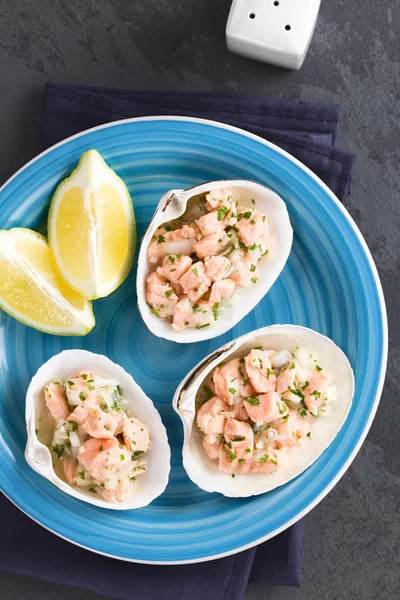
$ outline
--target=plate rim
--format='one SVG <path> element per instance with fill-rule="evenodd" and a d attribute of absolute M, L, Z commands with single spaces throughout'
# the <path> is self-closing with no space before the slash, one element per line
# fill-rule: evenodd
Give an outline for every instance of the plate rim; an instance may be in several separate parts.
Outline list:
<path fill-rule="evenodd" d="M 58 148 L 70 142 L 102 129 L 114 128 L 125 124 L 149 121 L 170 121 L 196 123 L 230 131 L 258 142 L 281 155 L 294 164 L 314 180 L 333 201 L 342 213 L 356 235 L 367 259 L 375 284 L 379 301 L 382 324 L 382 362 L 377 389 L 366 424 L 353 450 L 334 478 L 313 501 L 291 519 L 268 534 L 244 545 L 221 553 L 189 560 L 163 561 L 134 559 L 111 554 L 94 549 L 66 537 L 42 523 L 24 510 L 2 490 L 3 494 L 23 513 L 42 527 L 60 538 L 81 548 L 100 555 L 130 563 L 161 565 L 172 565 L 193 564 L 215 560 L 242 552 L 260 544 L 274 537 L 287 529 L 306 515 L 322 501 L 344 475 L 357 455 L 372 425 L 381 397 L 386 374 L 388 354 L 388 325 L 386 305 L 381 282 L 374 260 L 367 244 L 360 230 L 351 215 L 342 203 L 327 185 L 310 169 L 296 158 L 275 144 L 243 129 L 214 120 L 182 116 L 154 115 L 156 116 L 134 117 L 105 123 L 101 125 L 87 129 L 64 139 L 43 151 L 26 163 L 11 176 L 5 182 L 0 188 L 0 194 L 20 174 L 44 156 Z"/>

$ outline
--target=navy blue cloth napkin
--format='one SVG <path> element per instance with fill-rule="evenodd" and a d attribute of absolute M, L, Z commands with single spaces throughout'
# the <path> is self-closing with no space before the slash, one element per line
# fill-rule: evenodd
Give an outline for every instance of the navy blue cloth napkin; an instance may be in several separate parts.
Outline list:
<path fill-rule="evenodd" d="M 272 539 L 259 546 L 226 558 L 199 564 L 169 567 L 132 564 L 96 555 L 72 545 L 53 535 L 26 517 L 4 497 L 0 497 L 0 513 L 2 517 L 2 529 L 0 553 L 0 569 L 41 578 L 92 590 L 110 596 L 127 600 L 133 597 L 137 600 L 182 600 L 241 600 L 248 583 L 259 583 L 298 586 L 301 561 L 302 522 L 298 523 Z M 156 115 L 179 115 L 200 117 L 223 122 L 243 128 L 273 142 L 292 154 L 316 173 L 343 202 L 349 192 L 355 156 L 337 148 L 341 112 L 339 106 L 215 94 L 137 92 L 69 85 L 46 84 L 40 135 L 40 150 L 83 130 L 111 121 L 132 117 Z"/>

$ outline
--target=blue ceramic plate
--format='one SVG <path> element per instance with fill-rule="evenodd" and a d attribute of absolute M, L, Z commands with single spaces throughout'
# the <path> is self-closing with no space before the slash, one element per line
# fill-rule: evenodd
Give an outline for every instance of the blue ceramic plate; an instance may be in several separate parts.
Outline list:
<path fill-rule="evenodd" d="M 0 190 L 0 228 L 23 226 L 44 232 L 50 198 L 58 183 L 72 171 L 82 153 L 94 147 L 127 183 L 133 199 L 140 239 L 162 194 L 172 188 L 184 188 L 206 181 L 222 179 L 253 179 L 272 188 L 286 200 L 295 234 L 292 252 L 286 267 L 266 298 L 236 327 L 223 336 L 203 343 L 181 345 L 156 338 L 147 330 L 137 311 L 135 289 L 135 267 L 123 285 L 108 298 L 94 302 L 97 326 L 86 338 L 65 338 L 49 336 L 23 326 L 2 312 L 0 318 L 0 485 L 5 494 L 29 516 L 58 535 L 91 550 L 125 560 L 156 563 L 195 562 L 223 556 L 254 545 L 273 536 L 303 516 L 323 498 L 345 472 L 367 434 L 379 401 L 387 358 L 387 329 L 385 308 L 380 282 L 368 249 L 352 219 L 330 191 L 312 173 L 286 153 L 255 136 L 230 127 L 196 119 L 148 118 L 120 122 L 97 128 L 63 142 L 31 161 Z M 356 393 L 349 417 L 333 443 L 309 469 L 286 485 L 264 495 L 241 500 L 203 492 L 188 479 L 181 464 L 182 426 L 171 405 L 174 389 L 191 368 L 214 349 L 243 333 L 274 323 L 293 323 L 310 327 L 332 338 L 346 353 L 355 370 Z M 172 450 L 172 472 L 166 492 L 147 508 L 131 511 L 109 511 L 85 504 L 65 494 L 30 469 L 23 458 L 25 443 L 24 398 L 30 379 L 43 362 L 65 348 L 82 348 L 105 354 L 128 370 L 157 406 L 167 428 Z"/>

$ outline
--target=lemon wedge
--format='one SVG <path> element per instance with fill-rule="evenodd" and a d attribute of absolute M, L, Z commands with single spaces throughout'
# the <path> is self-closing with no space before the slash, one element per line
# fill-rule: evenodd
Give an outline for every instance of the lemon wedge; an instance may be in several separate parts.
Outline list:
<path fill-rule="evenodd" d="M 54 335 L 85 335 L 94 327 L 95 321 L 90 302 L 66 285 L 60 276 L 56 268 L 54 258 L 45 237 L 31 230 L 22 228 L 15 228 L 7 231 L 0 231 L 0 307 L 9 314 L 24 324 Z"/>
<path fill-rule="evenodd" d="M 52 199 L 49 215 L 48 226 L 49 242 L 61 275 L 69 285 L 88 299 L 93 299 L 107 296 L 121 284 L 128 274 L 132 264 L 136 239 L 136 230 L 132 202 L 127 188 L 122 180 L 105 162 L 97 150 L 90 150 L 83 154 L 77 167 L 70 176 L 59 185 Z"/>

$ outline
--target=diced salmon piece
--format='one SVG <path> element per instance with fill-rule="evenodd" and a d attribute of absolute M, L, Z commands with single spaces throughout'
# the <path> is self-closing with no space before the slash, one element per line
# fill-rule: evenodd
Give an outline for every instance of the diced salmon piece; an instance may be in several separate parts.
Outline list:
<path fill-rule="evenodd" d="M 62 457 L 62 463 L 64 475 L 66 481 L 69 485 L 73 485 L 75 483 L 74 480 L 77 474 L 78 463 L 77 463 L 76 459 L 67 457 Z"/>
<path fill-rule="evenodd" d="M 238 285 L 242 287 L 245 287 L 252 283 L 252 280 L 257 280 L 258 271 L 258 267 L 257 263 L 253 258 L 249 252 L 245 252 L 243 256 L 240 260 L 234 261 L 232 263 L 232 267 L 231 272 L 229 277 Z"/>
<path fill-rule="evenodd" d="M 70 380 L 77 378 L 82 379 L 84 383 L 85 382 L 101 378 L 101 376 L 95 372 L 86 370 L 77 370 L 72 373 L 69 377 Z"/>
<path fill-rule="evenodd" d="M 210 257 L 205 257 L 204 262 L 206 275 L 214 282 L 217 282 L 223 279 L 228 275 L 231 264 L 229 259 L 224 256 L 208 256 Z"/>
<path fill-rule="evenodd" d="M 196 242 L 194 251 L 200 259 L 204 258 L 207 256 L 213 256 L 223 251 L 229 242 L 229 239 L 224 231 L 220 233 L 214 233 L 204 237 L 200 240 Z"/>
<path fill-rule="evenodd" d="M 172 283 L 176 283 L 179 279 L 190 267 L 192 263 L 192 259 L 188 256 L 167 255 L 164 259 L 162 266 L 157 268 L 157 273 Z"/>
<path fill-rule="evenodd" d="M 50 383 L 45 386 L 44 392 L 46 405 L 51 414 L 57 422 L 59 419 L 66 420 L 70 412 L 67 400 L 66 400 L 63 386 L 54 383 Z"/>
<path fill-rule="evenodd" d="M 235 284 L 232 280 L 228 279 L 223 279 L 212 284 L 211 291 L 209 300 L 209 304 L 212 308 L 215 304 L 219 304 L 222 300 L 227 299 L 231 297 L 235 289 Z"/>
<path fill-rule="evenodd" d="M 117 488 L 113 489 L 106 489 L 102 487 L 96 487 L 97 491 L 104 500 L 111 503 L 124 502 L 129 498 L 129 494 L 131 490 L 131 486 L 128 479 L 123 479 L 118 482 Z"/>
<path fill-rule="evenodd" d="M 225 424 L 224 432 L 224 436 L 229 448 L 231 449 L 238 459 L 243 458 L 252 453 L 254 448 L 254 434 L 251 426 L 247 423 L 243 421 L 238 421 L 234 419 L 228 419 Z"/>
<path fill-rule="evenodd" d="M 166 255 L 178 254 L 187 255 L 191 254 L 194 250 L 196 238 L 199 232 L 198 228 L 194 225 L 185 225 L 180 229 L 172 231 L 166 231 L 164 228 L 156 230 L 154 237 L 150 243 L 147 252 L 150 263 L 158 262 L 159 259 Z"/>
<path fill-rule="evenodd" d="M 237 223 L 236 226 L 238 230 L 238 234 L 243 243 L 247 246 L 252 246 L 262 235 L 268 226 L 265 215 L 254 209 L 245 207 L 238 207 Z"/>
<path fill-rule="evenodd" d="M 220 189 L 215 189 L 211 190 L 206 196 L 206 202 L 207 206 L 210 210 L 214 210 L 219 208 L 223 206 L 230 209 L 233 204 L 233 193 L 231 190 L 222 188 Z"/>
<path fill-rule="evenodd" d="M 251 463 L 250 472 L 255 473 L 259 473 L 268 474 L 272 473 L 278 469 L 278 464 L 275 464 L 268 459 L 264 460 L 264 457 L 261 457 L 262 460 L 255 460 Z M 266 451 L 265 455 L 269 456 Z"/>
<path fill-rule="evenodd" d="M 148 429 L 139 419 L 130 417 L 124 423 L 122 431 L 127 448 L 133 452 L 139 451 L 144 452 L 148 451 L 150 446 L 150 437 Z"/>
<path fill-rule="evenodd" d="M 310 430 L 308 421 L 300 416 L 296 410 L 289 409 L 289 417 L 274 424 L 273 428 L 278 432 L 278 436 L 273 440 L 283 448 L 297 445 L 300 439 L 306 436 Z"/>
<path fill-rule="evenodd" d="M 327 390 L 331 382 L 331 377 L 322 371 L 314 370 L 309 385 L 303 390 L 304 398 L 304 402 L 310 412 L 314 415 L 318 415 L 319 409 L 325 401 Z"/>
<path fill-rule="evenodd" d="M 191 302 L 195 302 L 205 294 L 211 285 L 211 280 L 206 274 L 204 264 L 200 261 L 193 264 L 187 272 L 179 279 L 179 283 Z"/>
<path fill-rule="evenodd" d="M 188 298 L 184 298 L 177 303 L 173 316 L 172 326 L 175 331 L 181 331 L 188 327 L 193 327 L 195 324 L 195 318 L 193 312 L 193 308 Z"/>
<path fill-rule="evenodd" d="M 222 443 L 222 439 L 216 439 L 216 436 L 210 436 L 204 435 L 202 441 L 202 443 L 205 450 L 210 459 L 214 460 L 218 460 L 219 455 L 219 451 Z"/>
<path fill-rule="evenodd" d="M 234 418 L 234 413 L 230 408 L 227 403 L 217 396 L 215 396 L 203 404 L 198 411 L 196 419 L 198 426 L 203 433 L 207 435 L 214 435 L 223 434 L 224 430 L 225 422 L 227 418 Z"/>
<path fill-rule="evenodd" d="M 78 452 L 78 460 L 89 473 L 94 480 L 105 482 L 112 475 L 119 472 L 130 458 L 130 453 L 126 447 L 119 443 L 116 438 L 102 439 L 90 438 L 82 444 Z"/>
<path fill-rule="evenodd" d="M 118 422 L 112 414 L 107 413 L 101 409 L 97 401 L 93 397 L 88 397 L 79 407 L 78 405 L 68 418 L 68 420 L 78 423 L 90 436 L 97 438 L 112 438 L 117 430 Z"/>
<path fill-rule="evenodd" d="M 208 213 L 199 218 L 196 222 L 203 236 L 209 235 L 213 233 L 218 233 L 223 231 L 226 226 L 224 222 L 225 213 L 222 208 Z"/>
<path fill-rule="evenodd" d="M 171 317 L 177 304 L 178 299 L 171 286 L 166 280 L 166 279 L 155 272 L 152 272 L 147 279 L 146 288 L 146 300 L 157 313 L 161 317 Z"/>
<path fill-rule="evenodd" d="M 241 421 L 245 421 L 249 418 L 246 410 L 244 406 L 244 402 L 240 402 L 239 404 L 236 404 L 231 407 L 235 414 L 235 419 Z"/>
<path fill-rule="evenodd" d="M 244 363 L 241 363 L 239 359 L 233 359 L 224 365 L 216 368 L 213 375 L 213 379 L 217 395 L 221 397 L 231 405 L 240 403 L 245 398 L 250 396 L 254 393 L 254 389 L 247 378 Z"/>
<path fill-rule="evenodd" d="M 257 397 L 252 397 L 250 401 L 246 400 L 244 401 L 244 405 L 251 420 L 255 423 L 262 423 L 266 424 L 281 418 L 287 413 L 288 409 L 287 405 L 282 401 L 279 395 L 275 392 L 268 392 Z"/>
<path fill-rule="evenodd" d="M 276 385 L 276 390 L 278 394 L 283 395 L 287 390 L 293 389 L 295 378 L 296 372 L 295 368 L 291 369 L 289 364 L 289 366 L 277 376 Z"/>
<path fill-rule="evenodd" d="M 252 471 L 251 470 L 252 466 L 254 462 L 253 456 L 250 454 L 248 454 L 243 457 L 238 459 L 238 472 L 241 474 L 247 474 Z"/>
<path fill-rule="evenodd" d="M 250 381 L 257 394 L 265 393 L 271 391 L 275 391 L 276 387 L 276 376 L 271 367 L 271 363 L 268 354 L 268 352 L 256 349 L 253 349 L 245 358 L 245 365 L 247 374 Z"/>

